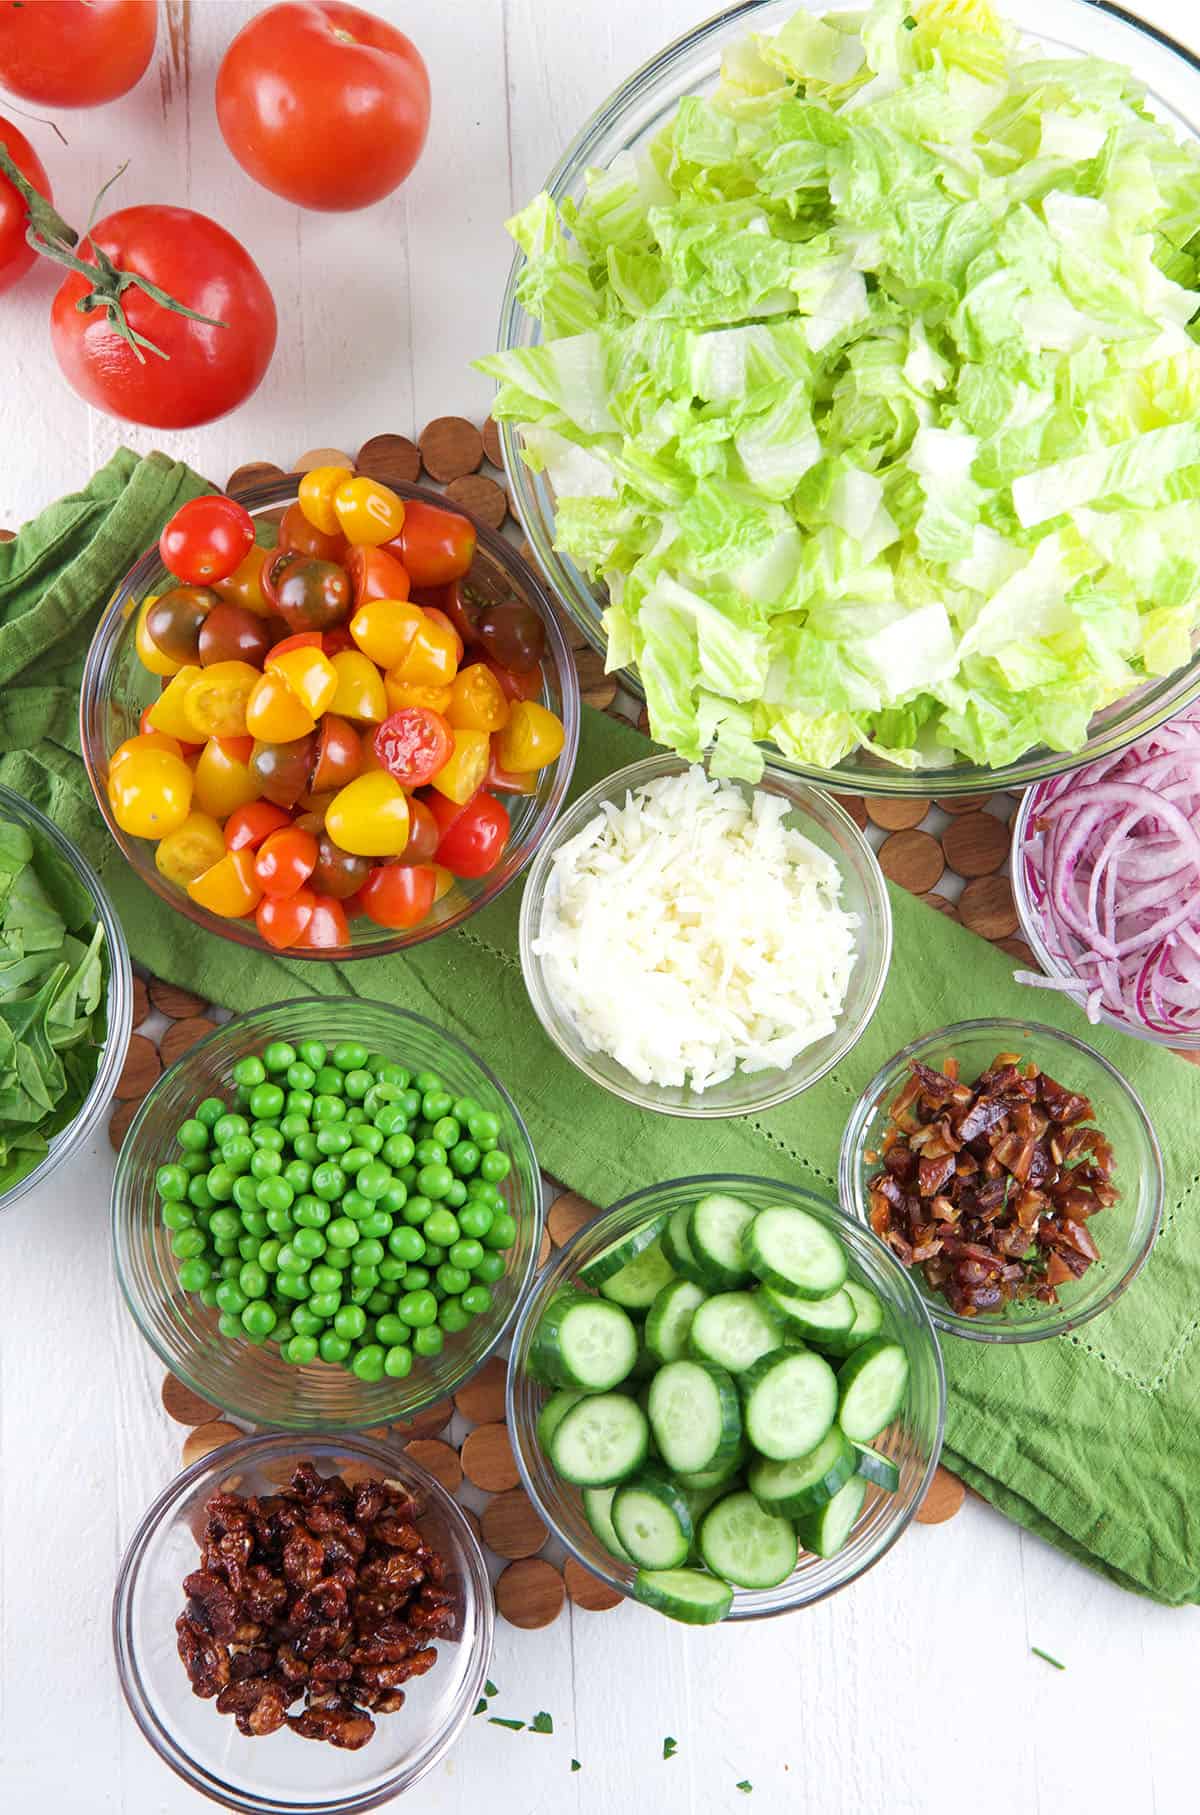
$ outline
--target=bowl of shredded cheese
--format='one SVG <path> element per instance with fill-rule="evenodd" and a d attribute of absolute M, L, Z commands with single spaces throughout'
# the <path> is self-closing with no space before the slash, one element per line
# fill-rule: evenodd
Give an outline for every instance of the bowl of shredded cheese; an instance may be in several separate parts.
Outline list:
<path fill-rule="evenodd" d="M 584 794 L 558 822 L 531 870 L 522 901 L 520 947 L 524 978 L 533 1007 L 549 1037 L 594 1083 L 639 1106 L 679 1116 L 724 1117 L 765 1109 L 807 1089 L 840 1061 L 862 1035 L 879 1001 L 891 957 L 892 928 L 887 889 L 872 849 L 832 796 L 769 767 L 757 785 L 715 776 L 670 754 L 660 754 L 618 771 Z"/>

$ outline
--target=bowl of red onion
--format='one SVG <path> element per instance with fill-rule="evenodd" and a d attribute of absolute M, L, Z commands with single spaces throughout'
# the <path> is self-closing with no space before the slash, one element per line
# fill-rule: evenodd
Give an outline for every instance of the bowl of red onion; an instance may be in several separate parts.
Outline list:
<path fill-rule="evenodd" d="M 1045 975 L 1018 973 L 1022 982 L 1059 991 L 1074 999 L 1092 1024 L 1104 1022 L 1143 1039 L 1179 1049 L 1200 1050 L 1200 707 L 1188 708 L 1125 750 L 1039 784 L 1027 791 L 1014 823 L 1011 864 L 1014 893 L 1023 932 Z"/>

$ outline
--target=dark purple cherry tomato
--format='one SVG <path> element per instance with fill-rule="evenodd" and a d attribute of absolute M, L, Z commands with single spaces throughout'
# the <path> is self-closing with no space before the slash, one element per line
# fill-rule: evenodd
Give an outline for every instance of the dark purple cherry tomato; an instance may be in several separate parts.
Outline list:
<path fill-rule="evenodd" d="M 490 657 L 502 666 L 516 672 L 527 672 L 537 667 L 545 650 L 545 631 L 540 617 L 527 605 L 513 599 L 502 603 L 488 606 L 475 620 L 474 633 Z"/>
<path fill-rule="evenodd" d="M 171 660 L 183 664 L 197 663 L 201 627 L 210 611 L 221 603 L 216 593 L 205 587 L 176 587 L 158 597 L 147 612 L 145 623 L 146 631 L 158 649 Z"/>
<path fill-rule="evenodd" d="M 328 793 L 339 789 L 359 775 L 362 764 L 362 744 L 356 729 L 347 719 L 326 712 L 318 725 L 315 756 L 310 785 L 313 794 Z"/>
<path fill-rule="evenodd" d="M 307 790 L 315 743 L 315 735 L 311 733 L 293 741 L 274 743 L 255 741 L 250 760 L 250 769 L 265 798 L 282 807 L 292 807 Z"/>
<path fill-rule="evenodd" d="M 276 609 L 291 632 L 321 631 L 345 621 L 351 607 L 352 589 L 349 574 L 337 564 L 301 555 L 294 555 L 277 571 L 272 567 L 271 579 Z"/>
<path fill-rule="evenodd" d="M 356 893 L 366 880 L 373 866 L 371 859 L 350 853 L 338 846 L 326 831 L 318 836 L 318 855 L 312 881 L 317 890 L 338 900 L 343 900 Z"/>
<path fill-rule="evenodd" d="M 221 602 L 215 604 L 201 624 L 198 641 L 198 656 L 201 667 L 231 660 L 239 660 L 259 668 L 274 640 L 272 628 L 267 620 L 243 607 Z"/>

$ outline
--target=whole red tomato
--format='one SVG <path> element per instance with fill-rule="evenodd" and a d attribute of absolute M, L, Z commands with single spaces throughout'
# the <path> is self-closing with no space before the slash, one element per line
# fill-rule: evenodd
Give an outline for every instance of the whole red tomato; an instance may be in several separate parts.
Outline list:
<path fill-rule="evenodd" d="M 133 284 L 121 296 L 128 324 L 168 357 L 146 351 L 142 360 L 109 320 L 103 303 L 80 313 L 77 305 L 92 288 L 83 276 L 71 273 L 52 302 L 51 331 L 56 358 L 73 388 L 92 405 L 115 416 L 154 427 L 185 428 L 214 420 L 236 407 L 257 388 L 269 364 L 276 340 L 276 310 L 266 280 L 240 242 L 210 218 L 186 208 L 143 204 L 118 211 L 98 223 L 77 250 L 79 258 L 92 263 L 92 246 L 99 246 L 120 270 L 145 277 L 182 305 L 225 325 L 207 325 L 168 310 Z"/>
<path fill-rule="evenodd" d="M 23 99 L 45 106 L 83 107 L 99 105 L 123 95 L 139 81 L 150 61 L 156 41 L 157 0 L 19 0 L 0 2 L 0 86 Z"/>
<path fill-rule="evenodd" d="M 25 239 L 28 216 L 26 202 L 10 179 L 0 174 L 0 292 L 17 282 L 34 263 L 36 255 Z M 49 179 L 37 153 L 22 133 L 7 121 L 0 117 L 0 141 L 19 170 L 47 199 L 52 199 Z"/>
<path fill-rule="evenodd" d="M 252 19 L 233 40 L 219 69 L 216 91 L 218 121 L 229 150 L 251 177 L 268 189 L 308 209 L 338 211 L 362 208 L 389 194 L 410 173 L 422 149 L 428 127 L 430 98 L 428 72 L 418 50 L 402 32 L 356 7 L 333 0 L 304 0 L 297 4 L 272 5 Z"/>

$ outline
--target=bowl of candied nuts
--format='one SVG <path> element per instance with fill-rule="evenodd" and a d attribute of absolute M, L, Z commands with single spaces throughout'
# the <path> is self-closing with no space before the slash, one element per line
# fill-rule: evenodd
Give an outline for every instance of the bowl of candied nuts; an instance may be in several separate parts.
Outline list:
<path fill-rule="evenodd" d="M 308 1439 L 266 1434 L 232 1443 L 190 1467 L 162 1492 L 143 1518 L 123 1557 L 114 1598 L 113 1631 L 121 1687 L 139 1728 L 161 1758 L 190 1786 L 227 1807 L 254 1815 L 345 1815 L 373 1808 L 410 1788 L 443 1756 L 477 1703 L 488 1668 L 493 1632 L 492 1600 L 482 1554 L 460 1508 L 431 1476 L 394 1445 L 362 1437 Z"/>

